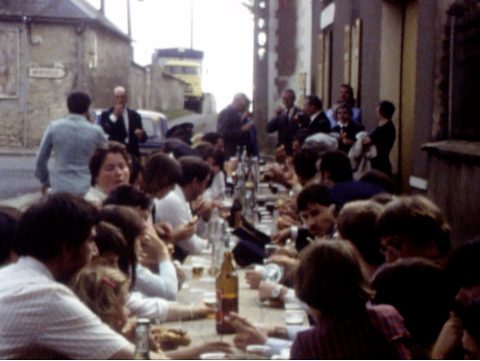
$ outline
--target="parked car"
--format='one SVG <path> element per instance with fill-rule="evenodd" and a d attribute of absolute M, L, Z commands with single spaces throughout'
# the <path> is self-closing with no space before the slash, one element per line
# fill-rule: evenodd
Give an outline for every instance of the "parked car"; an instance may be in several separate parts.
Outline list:
<path fill-rule="evenodd" d="M 166 116 L 162 113 L 154 111 L 146 110 L 136 110 L 141 115 L 143 127 L 148 137 L 147 141 L 144 143 L 140 143 L 140 153 L 148 153 L 154 149 L 161 147 L 162 143 L 166 138 L 166 136 L 168 129 L 168 120 Z"/>
<path fill-rule="evenodd" d="M 161 148 L 162 142 L 166 139 L 166 135 L 168 130 L 168 119 L 165 114 L 159 112 L 148 110 L 144 110 L 142 109 L 137 111 L 140 115 L 142 119 L 142 124 L 145 131 L 148 137 L 147 142 L 139 144 L 141 154 L 145 154 L 149 153 L 154 149 Z M 93 111 L 96 116 L 96 123 L 99 124 L 101 114 L 103 110 L 99 109 L 94 109 Z"/>

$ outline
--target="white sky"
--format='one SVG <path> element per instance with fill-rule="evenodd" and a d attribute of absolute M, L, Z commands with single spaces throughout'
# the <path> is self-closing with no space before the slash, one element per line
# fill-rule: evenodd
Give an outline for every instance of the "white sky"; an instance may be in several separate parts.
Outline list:
<path fill-rule="evenodd" d="M 151 63 L 151 56 L 155 48 L 184 47 L 190 47 L 191 10 L 193 1 L 193 48 L 204 51 L 203 74 L 203 87 L 205 92 L 213 93 L 216 99 L 218 111 L 230 103 L 235 93 L 244 92 L 251 97 L 253 86 L 253 16 L 242 4 L 242 0 L 130 0 L 131 6 L 132 28 L 132 37 L 134 41 L 134 58 L 137 63 L 144 65 Z M 127 33 L 127 0 L 105 0 L 106 15 L 113 22 Z M 92 4 L 99 9 L 100 0 L 88 0 Z"/>

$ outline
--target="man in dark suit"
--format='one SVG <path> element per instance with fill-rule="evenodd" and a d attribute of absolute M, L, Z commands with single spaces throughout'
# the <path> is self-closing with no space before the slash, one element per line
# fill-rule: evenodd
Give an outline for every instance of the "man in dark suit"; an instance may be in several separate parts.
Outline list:
<path fill-rule="evenodd" d="M 136 111 L 127 107 L 127 94 L 125 88 L 119 86 L 114 89 L 115 106 L 101 113 L 100 124 L 110 140 L 117 141 L 126 145 L 128 152 L 133 155 L 138 157 L 140 156 L 139 143 L 144 143 L 147 139 L 147 135 L 143 129 L 141 117 Z"/>
<path fill-rule="evenodd" d="M 227 158 L 234 156 L 238 146 L 245 146 L 247 137 L 249 136 L 251 129 L 254 125 L 253 120 L 245 122 L 245 116 L 248 112 L 249 99 L 244 93 L 239 93 L 234 96 L 233 102 L 220 112 L 217 119 L 217 132 L 224 138 L 225 150 L 225 154 Z"/>
<path fill-rule="evenodd" d="M 291 89 L 287 89 L 282 92 L 282 105 L 279 106 L 276 111 L 276 116 L 267 123 L 267 132 L 269 133 L 278 132 L 278 136 L 277 147 L 283 145 L 288 155 L 292 155 L 292 141 L 294 136 L 299 128 L 298 124 L 295 120 L 296 115 L 300 112 L 299 108 L 295 106 L 295 92 Z"/>
<path fill-rule="evenodd" d="M 310 135 L 320 132 L 329 133 L 331 129 L 330 123 L 323 109 L 323 104 L 320 98 L 314 95 L 310 95 L 305 98 L 303 109 L 305 114 L 309 117 L 308 122 L 305 127 Z"/>

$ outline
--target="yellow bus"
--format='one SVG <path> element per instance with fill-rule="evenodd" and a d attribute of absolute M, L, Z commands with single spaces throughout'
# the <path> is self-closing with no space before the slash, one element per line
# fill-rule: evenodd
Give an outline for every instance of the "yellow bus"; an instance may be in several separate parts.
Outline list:
<path fill-rule="evenodd" d="M 203 52 L 198 50 L 181 48 L 169 48 L 167 49 L 157 49 L 155 54 L 157 63 L 165 71 L 187 83 L 184 94 L 185 98 L 185 108 L 199 112 L 201 112 L 203 99 L 202 80 L 202 70 Z"/>

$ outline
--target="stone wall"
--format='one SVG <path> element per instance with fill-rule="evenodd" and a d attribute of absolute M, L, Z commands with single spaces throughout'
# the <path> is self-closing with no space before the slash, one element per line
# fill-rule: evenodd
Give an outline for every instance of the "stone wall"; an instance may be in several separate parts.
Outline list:
<path fill-rule="evenodd" d="M 91 49 L 97 53 L 97 65 L 90 68 L 89 63 L 90 58 L 88 53 L 85 53 L 84 61 L 85 71 L 87 75 L 88 86 L 88 90 L 92 97 L 93 101 L 92 107 L 104 109 L 112 106 L 113 99 L 113 89 L 117 86 L 124 86 L 130 94 L 130 102 L 136 103 L 135 97 L 131 97 L 131 89 L 129 83 L 131 79 L 130 75 L 132 68 L 133 51 L 128 41 L 98 27 L 94 27 L 90 30 L 95 32 L 94 36 L 89 36 L 88 31 L 85 35 L 86 42 L 85 49 Z M 89 42 L 94 42 L 96 35 L 96 40 L 97 46 L 89 46 Z"/>
<path fill-rule="evenodd" d="M 67 114 L 66 99 L 70 92 L 76 90 L 85 91 L 92 97 L 92 109 L 107 109 L 113 105 L 113 88 L 120 85 L 125 87 L 129 94 L 129 103 L 132 108 L 146 108 L 154 110 L 177 109 L 183 108 L 184 82 L 158 72 L 153 76 L 148 69 L 133 63 L 133 51 L 128 39 L 95 24 L 80 27 L 76 24 L 47 24 L 34 22 L 29 29 L 22 23 L 0 23 L 0 30 L 14 30 L 18 39 L 18 56 L 11 59 L 18 65 L 17 75 L 18 89 L 16 96 L 8 98 L 0 98 L 0 147 L 37 147 L 46 128 L 51 121 L 62 117 Z M 64 72 L 64 76 L 42 78 L 29 75 L 29 69 L 47 68 Z"/>
<path fill-rule="evenodd" d="M 129 88 L 128 92 L 129 96 L 128 98 L 129 106 L 134 109 L 146 109 L 146 96 L 147 80 L 147 76 L 149 76 L 149 72 L 145 68 L 133 63 L 131 66 L 131 70 L 129 74 Z"/>
<path fill-rule="evenodd" d="M 184 91 L 186 83 L 185 83 L 179 79 L 169 75 L 163 72 L 160 67 L 154 65 L 151 69 L 151 100 L 152 110 L 161 111 L 177 109 L 182 109 L 184 105 Z"/>

